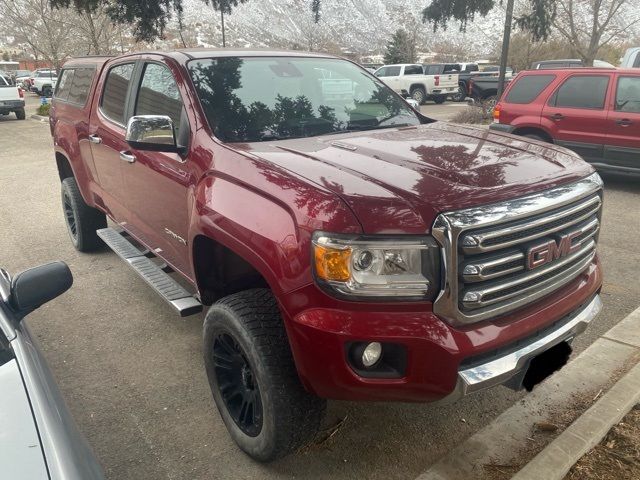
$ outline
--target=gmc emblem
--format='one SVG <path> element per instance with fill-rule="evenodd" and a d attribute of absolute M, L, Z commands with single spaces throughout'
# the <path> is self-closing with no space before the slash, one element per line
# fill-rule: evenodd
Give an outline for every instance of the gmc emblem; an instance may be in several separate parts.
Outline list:
<path fill-rule="evenodd" d="M 568 234 L 559 235 L 556 240 L 553 239 L 529 248 L 527 252 L 526 265 L 528 270 L 534 269 L 564 257 L 578 250 L 581 244 L 572 245 L 574 239 L 582 233 L 582 229 Z"/>

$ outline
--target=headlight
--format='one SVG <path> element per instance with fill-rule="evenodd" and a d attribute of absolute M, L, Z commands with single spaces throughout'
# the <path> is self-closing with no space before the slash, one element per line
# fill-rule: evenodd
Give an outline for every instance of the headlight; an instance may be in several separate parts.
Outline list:
<path fill-rule="evenodd" d="M 440 268 L 439 247 L 433 238 L 426 236 L 416 236 L 412 235 L 400 236 L 381 235 L 361 236 L 315 232 L 313 238 L 313 264 L 315 277 L 319 284 L 338 296 L 353 299 L 433 300 L 439 290 Z"/>

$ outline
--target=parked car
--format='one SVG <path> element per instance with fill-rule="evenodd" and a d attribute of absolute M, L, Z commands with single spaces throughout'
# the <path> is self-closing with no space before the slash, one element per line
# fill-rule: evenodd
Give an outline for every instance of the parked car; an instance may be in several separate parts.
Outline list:
<path fill-rule="evenodd" d="M 30 87 L 31 91 L 41 96 L 50 97 L 53 95 L 57 80 L 57 72 L 54 70 L 38 70 L 32 79 Z"/>
<path fill-rule="evenodd" d="M 621 68 L 640 68 L 640 47 L 632 47 L 626 51 L 621 63 Z"/>
<path fill-rule="evenodd" d="M 24 94 L 23 90 L 12 83 L 7 78 L 0 74 L 0 115 L 8 115 L 13 112 L 18 120 L 23 120 L 26 118 L 25 109 Z"/>
<path fill-rule="evenodd" d="M 521 135 L 563 146 L 575 151 L 598 169 L 640 174 L 640 71 L 632 69 L 611 69 L 581 68 L 552 71 L 523 71 L 509 87 L 494 110 L 495 123 L 491 125 L 491 129 Z"/>
<path fill-rule="evenodd" d="M 488 75 L 476 76 L 468 79 L 467 86 L 467 91 L 468 97 L 472 98 L 475 102 L 480 103 L 488 109 L 493 109 L 498 100 L 497 95 L 499 80 L 498 76 L 493 74 Z M 505 77 L 505 86 L 511 82 L 512 77 Z"/>
<path fill-rule="evenodd" d="M 580 59 L 556 59 L 552 60 L 546 60 L 533 62 L 530 69 L 559 69 L 574 68 L 585 67 L 584 62 Z M 600 60 L 594 60 L 593 67 L 600 68 L 616 68 L 608 62 Z"/>
<path fill-rule="evenodd" d="M 433 100 L 437 105 L 445 102 L 448 95 L 452 94 L 457 92 L 457 74 L 453 73 L 430 73 L 425 71 L 425 67 L 419 64 L 398 64 L 396 65 L 386 65 L 375 71 L 374 75 L 380 78 L 393 90 L 398 93 L 405 91 L 409 92 L 410 96 L 415 100 L 421 104 L 428 100 Z M 440 67 L 437 69 L 432 71 L 440 71 Z"/>
<path fill-rule="evenodd" d="M 253 458 L 266 462 L 295 450 L 315 436 L 328 399 L 383 401 L 451 401 L 495 384 L 531 388 L 540 379 L 534 356 L 550 373 L 563 364 L 555 353 L 589 325 L 600 309 L 601 272 L 596 252 L 603 184 L 594 169 L 570 151 L 503 134 L 434 121 L 413 110 L 385 84 L 350 61 L 322 54 L 297 52 L 193 49 L 162 53 L 139 52 L 111 58 L 80 58 L 65 63 L 52 104 L 50 122 L 68 232 L 75 249 L 88 252 L 106 243 L 181 315 L 195 314 L 210 304 L 204 323 L 203 352 L 212 395 L 232 439 Z M 350 82 L 351 99 L 322 88 L 323 77 Z M 107 227 L 107 215 L 116 227 Z"/>
<path fill-rule="evenodd" d="M 0 477 L 13 480 L 104 480 L 104 474 L 90 448 L 78 430 L 55 383 L 53 376 L 39 348 L 37 340 L 32 336 L 24 317 L 69 289 L 73 281 L 68 266 L 61 262 L 54 262 L 22 272 L 12 279 L 5 270 L 0 269 L 0 416 L 2 420 L 2 433 L 0 437 Z"/>
<path fill-rule="evenodd" d="M 28 86 L 27 82 L 29 78 L 33 75 L 33 72 L 26 70 L 19 70 L 16 74 L 15 81 L 16 85 L 27 91 L 31 90 Z"/>
<path fill-rule="evenodd" d="M 461 69 L 458 78 L 459 88 L 457 93 L 452 96 L 452 100 L 459 102 L 464 100 L 468 97 L 478 100 L 486 101 L 490 97 L 496 95 L 497 91 L 497 79 L 499 72 L 490 68 L 488 71 L 480 71 L 479 65 L 470 63 L 460 64 Z M 474 91 L 470 84 L 470 80 L 488 77 L 492 79 L 482 84 L 479 88 Z M 510 79 L 513 75 L 513 69 L 509 68 L 506 72 L 505 78 Z M 484 90 L 490 86 L 494 89 L 492 93 Z"/>

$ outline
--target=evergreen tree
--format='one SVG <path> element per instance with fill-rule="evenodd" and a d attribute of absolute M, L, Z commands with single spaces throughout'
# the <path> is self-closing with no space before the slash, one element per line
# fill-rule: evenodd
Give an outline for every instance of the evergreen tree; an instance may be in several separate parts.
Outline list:
<path fill-rule="evenodd" d="M 387 44 L 384 59 L 385 64 L 408 63 L 414 63 L 416 60 L 416 48 L 415 41 L 405 30 L 399 29 L 393 34 L 391 39 Z"/>

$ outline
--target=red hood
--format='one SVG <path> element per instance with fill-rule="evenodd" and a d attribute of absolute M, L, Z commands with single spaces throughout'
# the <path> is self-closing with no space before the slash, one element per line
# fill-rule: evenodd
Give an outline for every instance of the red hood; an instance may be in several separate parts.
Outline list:
<path fill-rule="evenodd" d="M 351 133 L 275 142 L 259 142 L 235 146 L 293 172 L 334 192 L 346 202 L 360 220 L 365 233 L 422 233 L 429 230 L 434 219 L 441 212 L 495 202 L 543 190 L 587 176 L 594 170 L 574 154 L 560 147 L 525 140 L 479 128 L 468 128 L 440 122 L 415 127 Z"/>

